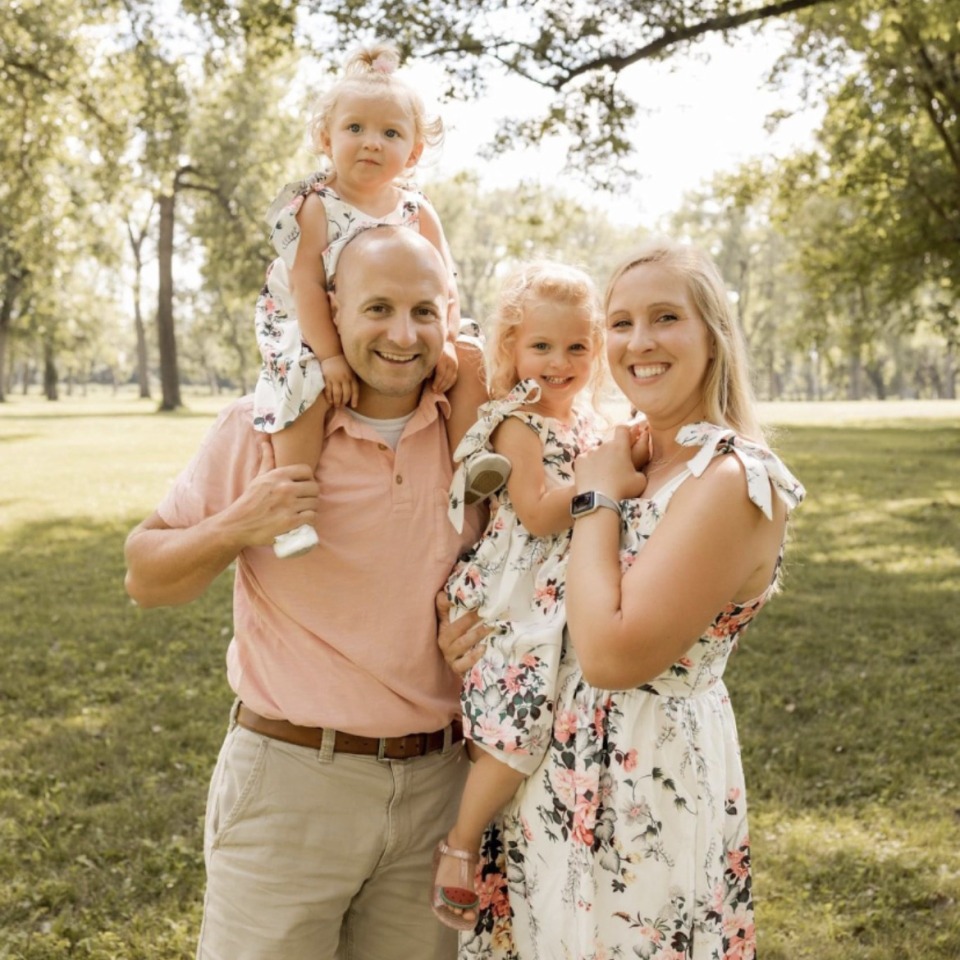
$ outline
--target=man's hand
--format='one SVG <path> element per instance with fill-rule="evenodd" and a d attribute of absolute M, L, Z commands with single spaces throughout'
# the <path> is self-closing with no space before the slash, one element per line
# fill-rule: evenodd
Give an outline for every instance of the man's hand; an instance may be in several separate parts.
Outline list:
<path fill-rule="evenodd" d="M 476 611 L 471 611 L 453 622 L 449 621 L 450 603 L 442 590 L 436 597 L 436 607 L 438 615 L 438 643 L 445 659 L 453 671 L 462 676 L 468 672 L 483 653 L 483 642 L 489 631 L 485 624 L 481 621 Z"/>
<path fill-rule="evenodd" d="M 303 524 L 314 524 L 319 490 L 312 468 L 304 463 L 277 468 L 272 445 L 265 437 L 260 444 L 260 463 L 257 474 L 247 489 L 224 513 L 224 518 L 235 533 L 238 550 L 246 546 L 260 546 L 272 544 L 275 537 Z"/>

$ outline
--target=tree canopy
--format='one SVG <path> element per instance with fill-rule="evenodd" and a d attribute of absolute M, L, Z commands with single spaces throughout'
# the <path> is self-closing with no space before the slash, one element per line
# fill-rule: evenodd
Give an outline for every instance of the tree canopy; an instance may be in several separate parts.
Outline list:
<path fill-rule="evenodd" d="M 471 99 L 498 73 L 510 72 L 549 96 L 540 116 L 518 115 L 507 102 L 496 150 L 562 136 L 569 166 L 589 183 L 611 189 L 632 176 L 638 105 L 626 94 L 625 72 L 638 62 L 698 54 L 698 42 L 712 34 L 735 46 L 743 31 L 774 23 L 791 44 L 770 82 L 801 72 L 808 100 L 824 105 L 825 116 L 812 145 L 778 162 L 761 157 L 691 192 L 673 219 L 673 230 L 709 245 L 724 267 L 771 395 L 819 382 L 818 362 L 832 390 L 868 375 L 877 391 L 908 378 L 906 338 L 947 345 L 931 362 L 947 392 L 953 391 L 960 255 L 960 0 L 782 0 L 708 0 L 623 3 L 610 0 L 183 0 L 15 0 L 0 9 L 0 274 L 0 400 L 19 358 L 24 381 L 43 366 L 50 396 L 56 393 L 59 360 L 69 373 L 108 367 L 112 379 L 130 376 L 134 354 L 144 389 L 151 332 L 159 348 L 163 407 L 179 405 L 179 365 L 217 385 L 226 380 L 247 387 L 257 359 L 248 314 L 271 252 L 260 214 L 280 184 L 303 173 L 304 76 L 338 68 L 352 45 L 384 36 L 396 40 L 404 54 L 443 65 L 450 95 Z M 527 182 L 484 189 L 477 177 L 469 174 L 427 187 L 441 213 L 459 268 L 468 312 L 486 313 L 503 269 L 518 258 L 546 254 L 582 262 L 600 279 L 623 248 L 652 223 L 616 228 L 589 205 Z M 125 345 L 131 327 L 139 333 L 135 351 Z"/>

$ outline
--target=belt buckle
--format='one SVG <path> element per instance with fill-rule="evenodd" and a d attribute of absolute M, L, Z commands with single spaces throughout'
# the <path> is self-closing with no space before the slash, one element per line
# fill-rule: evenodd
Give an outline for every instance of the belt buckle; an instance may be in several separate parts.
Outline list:
<path fill-rule="evenodd" d="M 378 745 L 376 759 L 381 762 L 390 759 L 386 757 L 385 752 L 388 738 L 382 737 L 378 739 Z"/>

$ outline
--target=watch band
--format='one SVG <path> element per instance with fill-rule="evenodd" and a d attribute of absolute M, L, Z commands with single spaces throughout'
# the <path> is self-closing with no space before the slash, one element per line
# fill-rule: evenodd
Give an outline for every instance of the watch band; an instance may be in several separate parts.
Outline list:
<path fill-rule="evenodd" d="M 594 512 L 601 507 L 613 510 L 620 516 L 621 512 L 620 504 L 610 497 L 597 491 L 589 491 L 577 495 L 572 499 L 570 509 L 571 516 L 576 519 Z"/>

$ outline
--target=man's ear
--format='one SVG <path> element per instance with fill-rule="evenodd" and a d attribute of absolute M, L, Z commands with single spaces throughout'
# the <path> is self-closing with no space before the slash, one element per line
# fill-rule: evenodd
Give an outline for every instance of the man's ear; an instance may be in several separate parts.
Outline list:
<path fill-rule="evenodd" d="M 452 320 L 456 300 L 454 296 L 450 295 L 447 301 L 446 324 L 448 332 L 451 330 Z M 459 329 L 457 332 L 459 335 Z"/>

